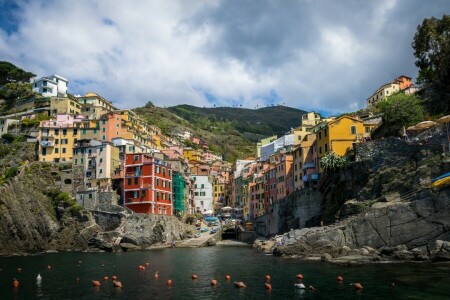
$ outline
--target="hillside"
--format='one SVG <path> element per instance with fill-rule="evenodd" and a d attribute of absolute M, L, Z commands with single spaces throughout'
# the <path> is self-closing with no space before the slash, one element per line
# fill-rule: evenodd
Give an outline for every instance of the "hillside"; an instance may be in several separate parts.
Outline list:
<path fill-rule="evenodd" d="M 182 105 L 171 107 L 167 109 L 156 107 L 148 103 L 145 107 L 137 108 L 133 110 L 140 115 L 151 124 L 160 127 L 165 134 L 170 135 L 173 131 L 178 129 L 191 131 L 194 135 L 203 139 L 208 142 L 212 151 L 222 154 L 226 160 L 231 162 L 238 158 L 243 158 L 249 156 L 254 155 L 255 146 L 255 142 L 261 138 L 276 134 L 281 135 L 294 127 L 299 125 L 301 115 L 304 111 L 293 108 L 282 106 L 268 107 L 255 110 L 250 109 L 222 107 L 214 108 L 203 108 L 187 105 Z"/>

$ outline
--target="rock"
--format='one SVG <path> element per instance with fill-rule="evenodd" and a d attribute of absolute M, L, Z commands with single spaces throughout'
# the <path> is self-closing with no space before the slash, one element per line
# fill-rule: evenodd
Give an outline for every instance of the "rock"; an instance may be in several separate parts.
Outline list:
<path fill-rule="evenodd" d="M 217 242 L 215 238 L 212 238 L 207 241 L 207 246 L 214 246 L 218 243 Z"/>
<path fill-rule="evenodd" d="M 322 253 L 321 260 L 321 261 L 326 262 L 331 261 L 333 259 L 331 255 L 328 253 L 324 253 L 323 255 Z"/>
<path fill-rule="evenodd" d="M 344 256 L 348 255 L 348 254 L 351 250 L 352 249 L 347 246 L 343 246 L 339 252 L 340 255 L 344 255 Z"/>
<path fill-rule="evenodd" d="M 350 256 L 355 256 L 362 255 L 361 251 L 357 249 L 353 249 L 349 251 L 348 251 L 347 255 Z"/>
<path fill-rule="evenodd" d="M 450 252 L 436 252 L 438 253 L 431 254 L 430 257 L 429 257 L 432 262 L 446 262 L 450 261 Z"/>
<path fill-rule="evenodd" d="M 395 252 L 394 257 L 396 259 L 404 261 L 409 261 L 414 259 L 415 257 L 413 253 L 407 250 L 403 250 Z"/>
<path fill-rule="evenodd" d="M 137 246 L 133 244 L 129 243 L 121 243 L 119 244 L 122 249 L 124 252 L 129 251 L 135 251 L 140 250 L 140 247 Z"/>
<path fill-rule="evenodd" d="M 368 256 L 370 254 L 368 250 L 366 248 L 362 248 L 358 250 L 360 251 L 362 255 Z"/>
<path fill-rule="evenodd" d="M 378 254 L 378 251 L 375 249 L 368 246 L 364 246 L 363 249 L 365 249 L 370 253 L 368 254 L 375 255 L 373 254 Z"/>

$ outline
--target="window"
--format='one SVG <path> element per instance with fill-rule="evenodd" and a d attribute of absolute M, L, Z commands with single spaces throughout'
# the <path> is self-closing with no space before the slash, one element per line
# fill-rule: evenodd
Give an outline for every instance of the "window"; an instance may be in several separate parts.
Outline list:
<path fill-rule="evenodd" d="M 67 134 L 67 129 L 63 129 L 62 134 L 65 135 Z"/>
<path fill-rule="evenodd" d="M 156 173 L 160 173 L 160 167 L 158 166 L 156 166 Z"/>
<path fill-rule="evenodd" d="M 86 130 L 84 128 L 82 131 L 83 136 L 84 135 L 86 134 Z M 95 131 L 94 129 L 94 133 L 97 133 Z"/>
<path fill-rule="evenodd" d="M 106 132 L 106 128 L 104 126 L 102 129 L 102 132 Z"/>
<path fill-rule="evenodd" d="M 102 140 L 106 140 L 106 136 L 104 134 L 102 137 Z"/>
<path fill-rule="evenodd" d="M 166 187 L 166 181 L 164 180 L 162 180 L 162 186 L 165 187 Z"/>
<path fill-rule="evenodd" d="M 200 196 L 205 196 L 207 194 L 204 192 L 200 192 Z"/>
<path fill-rule="evenodd" d="M 325 127 L 324 132 L 324 136 L 327 137 L 327 129 Z"/>
<path fill-rule="evenodd" d="M 59 139 L 55 139 L 55 144 L 59 144 Z"/>
<path fill-rule="evenodd" d="M 164 177 L 166 173 L 166 169 L 164 168 L 162 168 L 163 175 Z"/>
<path fill-rule="evenodd" d="M 99 172 L 99 174 L 102 174 L 102 169 L 100 169 Z"/>
<path fill-rule="evenodd" d="M 66 147 L 62 148 L 62 153 L 66 153 L 66 148 L 64 148 Z"/>
<path fill-rule="evenodd" d="M 171 174 L 171 170 L 168 170 L 168 175 L 169 177 L 173 174 Z"/>
<path fill-rule="evenodd" d="M 137 162 L 139 160 L 139 156 L 137 155 L 135 155 L 134 158 L 134 162 Z"/>
<path fill-rule="evenodd" d="M 156 199 L 159 200 L 160 198 L 160 192 L 157 191 L 156 194 Z"/>
<path fill-rule="evenodd" d="M 55 153 L 59 153 L 59 148 L 55 148 Z"/>
<path fill-rule="evenodd" d="M 197 192 L 193 193 L 196 195 L 194 196 L 199 196 L 199 193 Z"/>
<path fill-rule="evenodd" d="M 351 134 L 356 134 L 356 126 L 351 126 Z"/>
<path fill-rule="evenodd" d="M 75 159 L 75 164 L 77 164 L 77 159 Z"/>
<path fill-rule="evenodd" d="M 134 180 L 134 184 L 137 185 L 138 183 L 139 178 L 135 177 Z"/>
<path fill-rule="evenodd" d="M 370 133 L 370 127 L 365 127 L 365 131 L 366 133 Z"/>
<path fill-rule="evenodd" d="M 322 135 L 320 131 L 319 134 L 319 141 L 322 137 Z"/>
<path fill-rule="evenodd" d="M 322 154 L 322 147 L 320 145 L 319 150 L 319 154 Z"/>
<path fill-rule="evenodd" d="M 197 184 L 194 184 L 194 188 L 197 189 Z"/>
<path fill-rule="evenodd" d="M 144 198 L 146 194 L 146 190 L 142 190 L 141 195 L 142 198 Z"/>
<path fill-rule="evenodd" d="M 201 184 L 201 188 L 203 189 L 204 188 L 204 184 Z"/>
<path fill-rule="evenodd" d="M 78 131 L 77 129 L 74 129 L 73 132 L 74 135 L 77 135 Z"/>
<path fill-rule="evenodd" d="M 55 129 L 55 135 L 59 135 L 59 129 Z"/>
<path fill-rule="evenodd" d="M 131 185 L 132 183 L 132 179 L 130 178 L 128 178 L 128 185 Z"/>
<path fill-rule="evenodd" d="M 138 198 L 138 191 L 134 191 L 134 198 Z"/>
<path fill-rule="evenodd" d="M 325 143 L 324 148 L 325 148 L 325 152 L 329 151 L 328 150 L 328 143 Z"/>

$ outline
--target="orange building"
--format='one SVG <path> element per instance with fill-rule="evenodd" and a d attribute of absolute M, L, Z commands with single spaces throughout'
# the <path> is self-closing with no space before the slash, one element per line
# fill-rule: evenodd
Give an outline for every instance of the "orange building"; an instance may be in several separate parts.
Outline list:
<path fill-rule="evenodd" d="M 172 172 L 170 164 L 156 158 L 151 154 L 133 153 L 125 155 L 125 174 L 123 194 L 124 201 L 124 205 L 137 213 L 172 215 Z"/>

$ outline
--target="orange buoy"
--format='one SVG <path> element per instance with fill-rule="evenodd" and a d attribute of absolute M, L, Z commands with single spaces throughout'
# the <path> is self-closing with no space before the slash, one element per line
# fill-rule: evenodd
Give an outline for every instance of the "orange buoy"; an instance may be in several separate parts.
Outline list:
<path fill-rule="evenodd" d="M 297 273 L 296 278 L 299 279 L 303 280 L 303 275 L 302 274 L 298 274 Z"/>
<path fill-rule="evenodd" d="M 198 279 L 198 276 L 195 274 L 194 274 L 190 277 L 193 279 Z"/>
<path fill-rule="evenodd" d="M 117 280 L 117 276 L 115 275 L 113 275 L 112 278 L 113 281 L 116 281 Z"/>
<path fill-rule="evenodd" d="M 98 287 L 102 284 L 99 283 L 101 282 L 97 280 L 92 280 L 92 284 L 94 287 Z"/>
<path fill-rule="evenodd" d="M 113 283 L 114 287 L 118 287 L 121 288 L 122 287 L 122 283 L 119 281 L 114 281 Z"/>
<path fill-rule="evenodd" d="M 362 290 L 363 288 L 362 284 L 358 283 L 350 283 L 351 286 L 353 286 L 355 290 Z"/>
<path fill-rule="evenodd" d="M 226 275 L 225 278 L 227 281 L 231 279 L 231 276 L 230 275 Z"/>
<path fill-rule="evenodd" d="M 104 276 L 103 280 L 104 278 L 104 281 L 108 281 L 109 279 L 109 277 L 108 276 Z"/>
<path fill-rule="evenodd" d="M 271 284 L 266 282 L 265 285 L 265 289 L 268 290 L 272 290 L 272 288 Z"/>
<path fill-rule="evenodd" d="M 266 275 L 265 278 L 268 282 L 271 278 L 270 275 Z"/>
<path fill-rule="evenodd" d="M 141 265 L 138 266 L 139 270 L 145 270 L 145 267 Z"/>
<path fill-rule="evenodd" d="M 170 286 L 172 286 L 173 283 L 171 279 L 168 279 L 167 281 L 167 285 Z"/>
<path fill-rule="evenodd" d="M 245 288 L 246 286 L 242 281 L 240 282 L 234 282 L 235 287 L 238 288 Z"/>
<path fill-rule="evenodd" d="M 12 282 L 14 288 L 18 288 L 19 286 L 19 282 L 15 277 L 13 280 L 13 284 Z"/>
<path fill-rule="evenodd" d="M 158 271 L 156 271 L 154 275 L 154 278 L 157 279 L 159 278 Z"/>
<path fill-rule="evenodd" d="M 337 281 L 340 283 L 344 282 L 342 281 L 344 280 L 342 276 L 337 276 Z"/>
<path fill-rule="evenodd" d="M 213 286 L 217 285 L 217 280 L 216 279 L 212 279 L 211 281 L 211 285 Z"/>
<path fill-rule="evenodd" d="M 52 268 L 51 265 L 49 265 L 46 267 L 50 270 Z"/>

